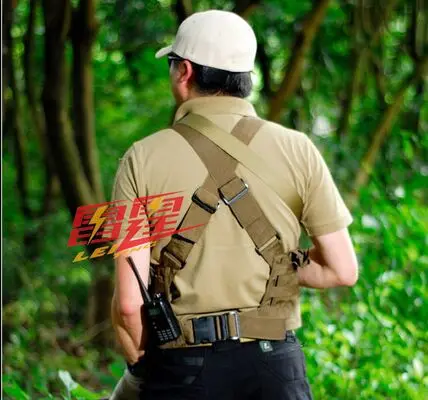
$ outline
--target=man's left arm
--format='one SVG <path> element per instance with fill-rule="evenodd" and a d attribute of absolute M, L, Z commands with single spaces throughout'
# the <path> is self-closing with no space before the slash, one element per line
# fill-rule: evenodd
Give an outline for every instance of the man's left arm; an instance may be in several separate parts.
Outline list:
<path fill-rule="evenodd" d="M 353 286 L 357 282 L 358 276 L 358 264 L 357 259 L 348 230 L 345 228 L 335 232 L 311 238 L 315 246 L 310 251 L 310 261 L 309 265 L 298 269 L 299 284 L 304 287 L 323 289 L 342 286 Z"/>
<path fill-rule="evenodd" d="M 301 221 L 315 246 L 309 252 L 311 263 L 298 271 L 300 285 L 313 288 L 328 288 L 342 286 L 353 286 L 358 278 L 358 263 L 348 229 L 353 219 L 335 183 L 327 165 L 320 152 L 310 140 L 306 139 L 304 143 L 306 150 L 305 157 L 306 179 L 305 183 L 306 189 L 302 199 L 304 204 Z"/>

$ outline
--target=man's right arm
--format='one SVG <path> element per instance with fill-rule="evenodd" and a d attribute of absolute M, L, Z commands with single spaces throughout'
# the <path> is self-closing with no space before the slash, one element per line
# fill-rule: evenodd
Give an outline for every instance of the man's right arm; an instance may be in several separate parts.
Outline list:
<path fill-rule="evenodd" d="M 301 154 L 300 169 L 304 171 L 305 178 L 303 182 L 304 191 L 302 193 L 303 207 L 301 222 L 315 246 L 310 250 L 310 264 L 298 270 L 299 281 L 301 286 L 321 289 L 342 286 L 353 286 L 358 278 L 358 265 L 353 245 L 347 228 L 352 222 L 352 217 L 337 187 L 326 163 L 316 146 L 305 136 L 300 136 Z"/>
<path fill-rule="evenodd" d="M 144 354 L 144 349 L 147 339 L 147 328 L 144 323 L 142 311 L 143 301 L 136 277 L 126 259 L 126 255 L 119 255 L 115 261 L 116 268 L 115 281 L 115 292 L 112 301 L 112 321 L 118 342 L 128 363 L 133 364 L 137 362 Z M 150 248 L 144 248 L 132 251 L 130 255 L 134 261 L 137 269 L 145 285 L 148 286 L 148 282 L 150 259 Z"/>
<path fill-rule="evenodd" d="M 147 334 L 147 329 L 143 329 L 142 310 L 143 300 L 139 289 L 138 282 L 131 268 L 126 259 L 126 254 L 120 254 L 115 259 L 115 291 L 111 306 L 111 315 L 113 324 L 118 342 L 128 362 L 134 364 L 144 353 L 144 346 Z M 135 144 L 128 149 L 120 161 L 114 182 L 111 200 L 117 202 L 121 207 L 125 206 L 126 210 L 121 229 L 120 235 L 117 239 L 116 245 L 121 243 L 129 233 L 129 220 L 131 211 L 135 205 L 138 198 L 145 192 L 143 172 L 139 163 L 141 158 L 137 153 Z M 148 287 L 148 282 L 150 259 L 150 248 L 132 248 L 131 255 L 144 282 Z M 148 222 L 145 210 L 141 209 L 139 212 L 140 226 L 146 226 Z M 145 228 L 141 228 L 132 237 L 132 241 L 140 239 L 146 234 Z M 139 207 L 144 206 L 143 201 Z"/>
<path fill-rule="evenodd" d="M 298 269 L 299 285 L 311 288 L 328 288 L 342 286 L 352 286 L 357 282 L 358 276 L 358 266 L 357 259 L 347 227 L 338 231 L 319 236 L 312 237 L 314 246 L 310 251 L 310 264 L 302 268 Z"/>

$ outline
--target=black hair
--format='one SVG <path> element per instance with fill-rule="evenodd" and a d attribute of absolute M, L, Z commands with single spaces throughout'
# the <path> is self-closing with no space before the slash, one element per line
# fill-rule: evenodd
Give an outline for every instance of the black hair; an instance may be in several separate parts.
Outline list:
<path fill-rule="evenodd" d="M 197 91 L 202 94 L 211 95 L 219 93 L 230 96 L 245 98 L 250 95 L 253 86 L 250 72 L 232 72 L 205 66 L 189 61 L 192 65 L 194 73 L 194 83 Z M 172 59 L 178 61 L 183 60 L 181 57 L 171 53 Z"/>

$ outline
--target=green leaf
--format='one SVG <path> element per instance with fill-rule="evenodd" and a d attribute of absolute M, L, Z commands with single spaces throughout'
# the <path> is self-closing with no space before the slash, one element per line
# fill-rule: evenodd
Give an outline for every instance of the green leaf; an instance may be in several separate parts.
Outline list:
<path fill-rule="evenodd" d="M 68 392 L 70 392 L 76 388 L 78 387 L 78 385 L 72 378 L 69 372 L 67 371 L 60 370 L 58 373 L 58 376 L 65 386 Z"/>
<path fill-rule="evenodd" d="M 14 381 L 9 381 L 3 388 L 5 393 L 11 398 L 15 400 L 29 400 L 29 397 L 24 391 L 18 384 L 18 383 Z"/>
<path fill-rule="evenodd" d="M 92 392 L 82 386 L 73 380 L 69 372 L 62 370 L 58 372 L 59 377 L 66 387 L 68 392 L 71 394 L 71 398 L 78 400 L 98 400 L 102 397 L 108 396 L 107 392 L 98 393 Z"/>

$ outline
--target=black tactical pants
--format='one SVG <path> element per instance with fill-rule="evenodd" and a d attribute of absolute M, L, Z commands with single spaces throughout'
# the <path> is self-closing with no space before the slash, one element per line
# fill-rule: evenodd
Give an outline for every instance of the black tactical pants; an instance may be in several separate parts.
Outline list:
<path fill-rule="evenodd" d="M 305 359 L 300 344 L 294 334 L 288 334 L 286 339 L 281 341 L 258 341 L 243 343 L 232 341 L 218 342 L 209 347 L 161 350 L 157 349 L 146 352 L 146 367 L 147 375 L 141 398 L 145 400 L 182 400 L 186 399 L 213 400 L 310 400 L 312 397 L 306 375 Z"/>

